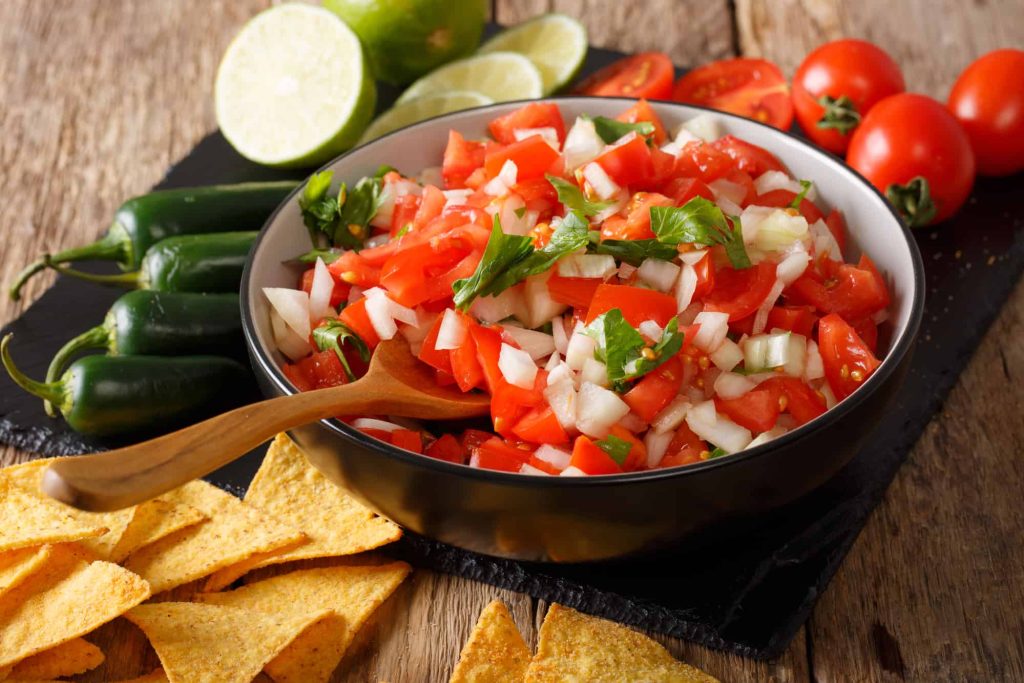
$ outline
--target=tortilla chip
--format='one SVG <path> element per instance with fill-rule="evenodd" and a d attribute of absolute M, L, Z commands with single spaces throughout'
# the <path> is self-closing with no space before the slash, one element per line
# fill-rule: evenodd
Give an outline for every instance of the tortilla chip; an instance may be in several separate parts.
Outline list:
<path fill-rule="evenodd" d="M 150 597 L 149 585 L 139 577 L 117 565 L 101 561 L 89 562 L 82 549 L 70 545 L 54 546 L 51 559 L 29 577 L 0 597 L 0 623 L 3 627 L 0 637 L 0 668 L 89 633 Z"/>
<path fill-rule="evenodd" d="M 199 594 L 196 599 L 207 603 L 231 606 L 268 614 L 294 616 L 314 605 L 332 610 L 332 615 L 308 629 L 266 666 L 267 673 L 278 683 L 312 683 L 329 680 L 355 635 L 369 616 L 393 592 L 409 573 L 410 567 L 401 561 L 379 566 L 344 566 L 299 570 L 247 585 L 230 592 Z"/>
<path fill-rule="evenodd" d="M 262 668 L 308 627 L 331 613 L 326 610 L 297 614 L 293 613 L 270 614 L 234 607 L 209 604 L 168 602 L 143 605 L 132 610 L 125 616 L 142 629 L 157 653 L 167 677 L 175 683 L 204 683 L 214 681 L 221 683 L 242 683 L 250 681 L 258 675 Z"/>
<path fill-rule="evenodd" d="M 194 481 L 162 496 L 164 500 L 193 507 L 208 517 L 207 521 L 182 529 L 136 551 L 125 561 L 125 567 L 145 578 L 150 584 L 155 594 L 206 576 L 222 568 L 244 560 L 257 553 L 290 547 L 305 540 L 304 534 L 272 519 L 233 496 L 203 481 Z"/>
<path fill-rule="evenodd" d="M 80 540 L 70 538 L 57 540 L 77 540 L 100 559 L 109 560 L 111 553 L 134 515 L 134 508 L 128 508 L 111 512 L 95 513 L 81 511 L 53 500 L 43 494 L 40 487 L 45 470 L 54 459 L 39 459 L 0 470 L 0 486 L 7 482 L 23 490 L 48 507 L 54 507 L 62 512 L 69 518 L 85 526 L 105 528 L 105 532 L 91 537 L 84 537 Z"/>
<path fill-rule="evenodd" d="M 169 683 L 168 679 L 163 669 L 157 669 L 150 673 L 133 679 L 119 681 L 114 683 Z"/>
<path fill-rule="evenodd" d="M 108 529 L 101 525 L 85 523 L 66 513 L 57 502 L 48 503 L 17 486 L 0 484 L 0 528 L 0 552 L 45 544 L 79 540 L 96 537 L 106 533 Z"/>
<path fill-rule="evenodd" d="M 588 616 L 554 603 L 548 611 L 540 631 L 537 651 L 528 668 L 525 679 L 527 683 L 586 681 L 593 683 L 616 683 L 627 680 L 649 683 L 718 683 L 716 679 L 685 663 L 678 661 L 663 647 L 653 640 L 629 628 L 604 619 Z"/>
<path fill-rule="evenodd" d="M 53 679 L 76 675 L 97 667 L 105 660 L 104 654 L 98 647 L 81 638 L 75 638 L 31 656 L 17 663 L 10 672 L 9 677 L 17 681 L 32 679 Z"/>
<path fill-rule="evenodd" d="M 484 609 L 466 643 L 450 679 L 450 683 L 522 683 L 531 657 L 530 651 L 516 626 L 506 605 L 499 600 L 494 600 Z"/>
<path fill-rule="evenodd" d="M 20 583 L 37 570 L 50 558 L 52 551 L 52 545 L 44 545 L 37 547 L 28 547 L 0 553 L 0 596 Z"/>
<path fill-rule="evenodd" d="M 376 548 L 399 539 L 402 533 L 400 527 L 373 512 L 348 495 L 309 463 L 304 454 L 285 433 L 281 433 L 275 438 L 245 496 L 244 501 L 280 521 L 306 533 L 310 540 L 288 551 L 257 554 L 240 563 L 225 568 L 210 577 L 203 590 L 210 592 L 220 590 L 251 570 L 272 564 L 304 559 L 350 555 Z"/>
<path fill-rule="evenodd" d="M 156 498 L 136 506 L 133 518 L 111 553 L 110 560 L 121 563 L 131 552 L 182 529 L 189 527 L 207 519 L 206 515 L 192 506 Z"/>

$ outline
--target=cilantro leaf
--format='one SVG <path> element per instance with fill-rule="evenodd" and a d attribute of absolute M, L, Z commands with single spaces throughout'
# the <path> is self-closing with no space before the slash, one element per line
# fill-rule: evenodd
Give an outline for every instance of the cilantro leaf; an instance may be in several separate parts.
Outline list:
<path fill-rule="evenodd" d="M 648 258 L 653 258 L 670 261 L 678 256 L 678 249 L 674 246 L 655 239 L 629 240 L 618 240 L 610 239 L 606 240 L 592 239 L 587 249 L 592 253 L 613 255 L 616 259 L 638 267 Z"/>
<path fill-rule="evenodd" d="M 365 342 L 353 331 L 339 320 L 332 319 L 313 329 L 312 334 L 313 340 L 317 347 L 321 351 L 333 350 L 340 361 L 349 380 L 353 382 L 356 378 L 342 349 L 346 343 L 350 344 L 364 362 L 370 362 L 370 352 Z"/>
<path fill-rule="evenodd" d="M 388 172 L 398 172 L 396 168 L 389 165 L 385 164 L 380 166 L 374 174 L 373 178 L 382 179 Z"/>
<path fill-rule="evenodd" d="M 381 205 L 382 182 L 376 178 L 364 177 L 357 182 L 339 208 L 339 225 L 335 232 L 334 244 L 341 244 L 359 249 L 363 242 L 368 236 L 368 224 Z"/>
<path fill-rule="evenodd" d="M 534 251 L 531 238 L 527 236 L 507 235 L 502 231 L 499 218 L 495 215 L 491 233 L 480 262 L 472 276 L 456 280 L 453 284 L 454 302 L 459 309 L 465 310 L 477 296 L 485 295 L 493 281 L 511 266 L 523 260 Z"/>
<path fill-rule="evenodd" d="M 380 206 L 382 183 L 379 178 L 363 178 L 349 192 L 343 182 L 336 196 L 328 195 L 333 176 L 333 171 L 325 171 L 311 176 L 298 200 L 304 222 L 315 247 L 320 244 L 320 235 L 324 235 L 331 246 L 359 249 L 368 235 L 367 225 Z"/>
<path fill-rule="evenodd" d="M 729 452 L 719 447 L 717 447 L 708 455 L 708 459 L 712 459 L 724 456 L 729 454 Z"/>
<path fill-rule="evenodd" d="M 663 207 L 655 206 L 650 209 L 652 229 L 659 241 L 668 244 L 691 243 L 709 246 L 717 244 L 724 246 L 733 267 L 737 269 L 746 268 L 752 266 L 744 246 L 740 222 L 738 217 L 732 217 L 732 228 L 723 212 L 712 202 L 702 197 L 695 197 L 681 207 Z"/>
<path fill-rule="evenodd" d="M 587 200 L 581 189 L 572 183 L 559 177 L 548 174 L 546 178 L 556 191 L 559 201 L 571 210 L 576 211 L 586 216 L 592 216 L 615 204 L 611 201 L 597 202 Z"/>
<path fill-rule="evenodd" d="M 668 321 L 661 338 L 653 348 L 647 347 L 642 335 L 625 320 L 620 309 L 612 309 L 597 317 L 583 332 L 597 341 L 596 358 L 605 363 L 608 380 L 615 390 L 621 392 L 626 390 L 628 382 L 639 378 L 655 369 L 678 353 L 682 346 L 683 337 L 678 328 L 678 322 L 675 317 Z"/>
<path fill-rule="evenodd" d="M 318 243 L 318 235 L 322 233 L 332 237 L 338 208 L 338 198 L 327 196 L 333 177 L 332 170 L 312 174 L 306 184 L 298 200 L 303 219 L 314 245 Z"/>
<path fill-rule="evenodd" d="M 795 196 L 793 200 L 789 203 L 788 208 L 799 210 L 801 203 L 806 197 L 813 184 L 812 181 L 806 180 L 799 180 L 802 189 L 800 193 Z"/>
<path fill-rule="evenodd" d="M 625 440 L 610 434 L 604 439 L 595 442 L 595 445 L 606 453 L 613 460 L 620 466 L 622 466 L 629 454 L 632 447 L 631 443 Z"/>
<path fill-rule="evenodd" d="M 321 258 L 325 264 L 330 264 L 340 258 L 343 252 L 336 249 L 325 249 L 315 248 L 299 256 L 296 260 L 305 264 L 314 264 L 318 258 Z"/>
<path fill-rule="evenodd" d="M 511 265 L 487 287 L 485 294 L 496 295 L 530 276 L 545 272 L 553 266 L 559 259 L 576 251 L 585 246 L 588 241 L 588 223 L 576 213 L 570 212 L 557 227 L 544 247 L 538 250 L 535 249 L 520 261 Z"/>
<path fill-rule="evenodd" d="M 643 136 L 652 135 L 655 131 L 655 126 L 649 122 L 628 123 L 601 116 L 590 117 L 598 135 L 606 144 L 612 144 L 624 136 L 634 131 Z"/>

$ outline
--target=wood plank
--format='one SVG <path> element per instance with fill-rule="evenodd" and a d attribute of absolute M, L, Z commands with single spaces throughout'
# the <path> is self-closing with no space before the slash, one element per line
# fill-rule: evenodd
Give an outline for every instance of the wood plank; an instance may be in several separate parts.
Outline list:
<path fill-rule="evenodd" d="M 678 65 L 698 64 L 708 60 L 735 55 L 732 17 L 728 0 L 644 0 L 640 2 L 626 2 L 622 0 L 495 0 L 495 16 L 499 23 L 510 25 L 544 12 L 562 12 L 578 19 L 586 26 L 591 45 L 631 52 L 657 50 L 666 52 Z"/>

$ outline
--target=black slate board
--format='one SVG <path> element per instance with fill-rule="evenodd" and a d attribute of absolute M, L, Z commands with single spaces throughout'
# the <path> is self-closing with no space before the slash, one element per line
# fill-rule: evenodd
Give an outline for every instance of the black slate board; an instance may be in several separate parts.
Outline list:
<path fill-rule="evenodd" d="M 1024 269 L 1024 202 L 1021 198 L 1022 177 L 979 181 L 968 206 L 956 219 L 938 229 L 917 233 L 926 266 L 927 292 L 926 313 L 909 376 L 892 409 L 851 464 L 819 490 L 777 512 L 649 560 L 570 566 L 525 564 L 476 555 L 410 534 L 388 552 L 413 564 L 513 589 L 635 626 L 761 659 L 780 655 L 806 618 L 926 424 L 937 410 Z M 41 377 L 53 352 L 69 337 L 97 323 L 119 293 L 59 278 L 55 285 L 1 333 L 16 332 L 11 353 L 31 376 Z M 60 421 L 46 418 L 38 401 L 19 391 L 6 376 L 0 378 L 0 441 L 47 456 L 100 450 L 112 444 L 81 438 Z M 290 177 L 285 173 L 260 168 L 239 157 L 218 133 L 213 133 L 170 170 L 158 188 Z M 238 494 L 244 492 L 263 455 L 256 451 L 209 476 L 211 481 Z M 622 56 L 615 52 L 592 48 L 583 70 L 584 75 Z M 392 102 L 396 92 L 382 88 L 381 103 Z"/>

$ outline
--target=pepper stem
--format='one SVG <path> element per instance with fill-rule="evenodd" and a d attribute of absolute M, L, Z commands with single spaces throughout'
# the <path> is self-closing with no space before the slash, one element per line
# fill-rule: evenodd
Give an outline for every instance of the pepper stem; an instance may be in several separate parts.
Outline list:
<path fill-rule="evenodd" d="M 79 351 L 90 348 L 105 348 L 109 345 L 110 335 L 104 325 L 99 325 L 84 332 L 68 341 L 54 356 L 48 368 L 45 383 L 54 383 L 58 382 L 70 358 Z M 47 400 L 44 404 L 44 408 L 49 416 L 56 417 L 56 412 L 52 403 Z"/>
<path fill-rule="evenodd" d="M 16 301 L 20 299 L 21 290 L 29 279 L 46 268 L 49 262 L 56 263 L 64 263 L 85 260 L 113 260 L 125 265 L 125 261 L 129 256 L 126 249 L 126 241 L 111 232 L 96 242 L 86 245 L 69 249 L 50 255 L 46 255 L 32 262 L 18 274 L 9 289 L 9 296 Z"/>
<path fill-rule="evenodd" d="M 65 390 L 60 382 L 49 383 L 39 382 L 28 377 L 16 367 L 10 354 L 9 346 L 14 334 L 7 334 L 0 342 L 0 361 L 13 381 L 20 387 L 33 395 L 55 404 L 61 405 L 65 398 Z"/>
<path fill-rule="evenodd" d="M 887 187 L 885 193 L 887 198 L 912 228 L 926 225 L 931 222 L 937 212 L 937 207 L 931 197 L 929 183 L 923 176 L 917 176 L 904 185 L 894 184 Z"/>
<path fill-rule="evenodd" d="M 45 266 L 53 269 L 62 274 L 95 283 L 119 286 L 130 288 L 137 288 L 139 284 L 139 271 L 132 271 L 118 274 L 104 275 L 90 273 L 71 268 L 59 263 L 55 263 L 49 256 L 44 257 Z"/>

